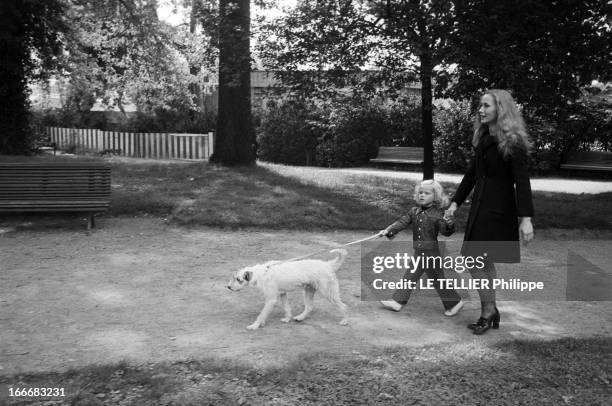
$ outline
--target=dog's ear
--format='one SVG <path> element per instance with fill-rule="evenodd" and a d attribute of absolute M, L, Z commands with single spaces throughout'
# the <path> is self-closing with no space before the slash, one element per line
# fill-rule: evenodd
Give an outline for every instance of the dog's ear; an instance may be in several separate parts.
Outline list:
<path fill-rule="evenodd" d="M 245 271 L 244 278 L 246 281 L 250 281 L 252 277 L 252 273 L 251 271 L 247 271 L 246 273 Z"/>

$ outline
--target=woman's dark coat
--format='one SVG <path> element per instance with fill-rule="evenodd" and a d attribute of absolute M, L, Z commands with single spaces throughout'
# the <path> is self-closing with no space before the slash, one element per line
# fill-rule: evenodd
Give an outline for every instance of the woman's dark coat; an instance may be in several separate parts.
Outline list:
<path fill-rule="evenodd" d="M 527 157 L 525 149 L 518 146 L 513 147 L 511 156 L 505 158 L 499 150 L 496 139 L 485 132 L 475 151 L 475 155 L 452 200 L 459 206 L 464 202 L 470 192 L 474 189 L 470 211 L 466 227 L 462 255 L 478 256 L 486 253 L 487 258 L 493 262 L 502 262 L 507 263 L 520 262 L 520 253 L 518 217 L 533 217 L 533 207 L 529 177 L 527 171 Z"/>

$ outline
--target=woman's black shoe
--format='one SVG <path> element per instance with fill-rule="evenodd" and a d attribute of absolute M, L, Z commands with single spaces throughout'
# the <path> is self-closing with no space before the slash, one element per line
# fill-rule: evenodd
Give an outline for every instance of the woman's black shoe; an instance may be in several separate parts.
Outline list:
<path fill-rule="evenodd" d="M 475 322 L 470 324 L 469 323 L 467 327 L 472 330 L 473 330 L 477 327 L 483 325 L 486 321 L 486 319 L 482 317 L 481 317 Z"/>
<path fill-rule="evenodd" d="M 488 318 L 480 317 L 477 322 L 472 324 L 468 325 L 468 328 L 472 329 L 474 334 L 479 335 L 484 333 L 491 328 L 495 329 L 499 329 L 500 315 L 499 311 L 496 309 L 495 313 Z"/>

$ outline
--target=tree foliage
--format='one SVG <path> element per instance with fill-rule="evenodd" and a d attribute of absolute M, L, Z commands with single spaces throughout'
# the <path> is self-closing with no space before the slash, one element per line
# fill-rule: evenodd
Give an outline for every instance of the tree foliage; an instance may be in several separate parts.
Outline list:
<path fill-rule="evenodd" d="M 64 5 L 58 0 L 3 0 L 0 4 L 0 52 L 2 59 L 0 66 L 0 154 L 23 154 L 29 151 L 28 111 L 29 107 L 29 96 L 28 79 L 41 78 L 56 66 L 62 45 L 61 32 L 65 30 L 63 17 Z"/>
<path fill-rule="evenodd" d="M 212 39 L 204 32 L 192 32 L 184 26 L 173 27 L 159 20 L 157 13 L 157 0 L 107 0 L 103 2 L 91 0 L 70 0 L 69 17 L 73 22 L 69 52 L 70 63 L 66 70 L 72 84 L 80 82 L 89 87 L 92 94 L 101 99 L 109 106 L 117 106 L 122 112 L 124 103 L 128 100 L 136 104 L 140 112 L 152 114 L 159 110 L 197 110 L 197 101 L 192 91 L 193 84 L 200 83 L 203 77 L 213 72 L 216 54 L 212 51 Z M 204 10 L 199 7 L 197 14 L 199 19 Z M 198 67 L 197 71 L 192 70 L 193 65 Z"/>
<path fill-rule="evenodd" d="M 583 89 L 595 79 L 606 81 L 612 79 L 610 60 L 612 53 L 612 27 L 609 20 L 612 9 L 612 3 L 598 0 L 557 0 L 549 2 L 535 2 L 528 0 L 496 1 L 490 0 L 455 0 L 455 21 L 446 58 L 446 62 L 457 64 L 454 71 L 440 75 L 441 93 L 450 97 L 472 99 L 486 88 L 499 88 L 510 89 L 518 101 L 522 104 L 527 115 L 556 127 L 563 127 L 577 115 L 589 114 L 586 110 L 593 108 L 581 102 Z M 571 143 L 560 143 L 560 149 L 572 148 Z M 587 134 L 575 133 L 578 138 Z"/>
<path fill-rule="evenodd" d="M 301 94 L 337 97 L 337 88 L 351 86 L 362 95 L 372 95 L 382 91 L 393 98 L 402 87 L 402 80 L 416 73 L 421 81 L 423 140 L 426 153 L 425 178 L 433 173 L 430 159 L 432 124 L 431 93 L 474 101 L 486 88 L 497 87 L 511 89 L 528 117 L 544 117 L 548 124 L 559 127 L 572 117 L 586 114 L 578 101 L 581 87 L 597 78 L 610 79 L 610 3 L 596 0 L 557 0 L 550 2 L 535 2 L 528 0 L 458 0 L 448 1 L 426 0 L 303 0 L 286 16 L 271 22 L 263 32 L 260 49 L 267 68 L 288 71 L 278 74 L 280 78 Z M 358 80 L 354 72 L 367 68 L 376 72 Z M 390 91 L 379 85 L 385 82 L 389 85 Z M 317 70 L 305 74 L 304 69 Z"/>
<path fill-rule="evenodd" d="M 268 66 L 274 69 L 289 69 L 288 73 L 279 75 L 285 82 L 292 84 L 297 91 L 303 92 L 335 95 L 333 87 L 351 86 L 359 97 L 384 93 L 388 97 L 396 98 L 408 81 L 418 77 L 421 83 L 422 140 L 425 154 L 424 169 L 424 179 L 433 177 L 432 79 L 436 74 L 433 68 L 442 61 L 451 14 L 451 3 L 447 1 L 384 1 L 308 0 L 300 3 L 296 9 L 281 21 L 274 21 L 268 26 L 267 39 L 261 49 Z M 316 69 L 318 73 L 306 75 L 297 72 L 305 66 Z M 374 67 L 375 71 L 362 76 L 354 73 L 368 66 Z"/>

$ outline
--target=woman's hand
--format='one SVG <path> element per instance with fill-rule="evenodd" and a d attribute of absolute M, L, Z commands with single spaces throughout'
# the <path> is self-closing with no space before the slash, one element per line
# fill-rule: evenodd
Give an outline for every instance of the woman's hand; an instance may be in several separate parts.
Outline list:
<path fill-rule="evenodd" d="M 457 204 L 454 202 L 452 202 L 449 207 L 444 213 L 444 220 L 448 221 L 449 220 L 453 220 L 454 218 L 454 214 L 457 209 Z"/>
<path fill-rule="evenodd" d="M 533 226 L 531 220 L 531 218 L 527 217 L 523 217 L 519 226 L 519 230 L 521 238 L 525 243 L 526 244 L 534 238 L 534 233 Z"/>
<path fill-rule="evenodd" d="M 383 229 L 385 230 L 381 230 L 378 234 L 378 237 L 383 237 L 387 235 L 388 234 L 388 230 L 387 229 Z"/>

